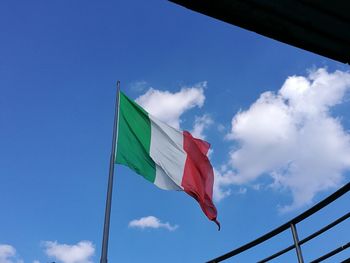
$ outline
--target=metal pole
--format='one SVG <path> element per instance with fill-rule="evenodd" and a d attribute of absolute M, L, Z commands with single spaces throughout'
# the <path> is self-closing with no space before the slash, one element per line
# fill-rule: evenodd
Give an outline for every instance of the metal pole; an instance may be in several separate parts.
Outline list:
<path fill-rule="evenodd" d="M 100 263 L 107 263 L 108 245 L 109 236 L 110 216 L 111 210 L 112 194 L 113 184 L 114 170 L 115 154 L 116 148 L 117 132 L 117 128 L 119 109 L 119 101 L 120 85 L 120 81 L 117 81 L 117 90 L 115 108 L 113 131 L 112 148 L 111 152 L 109 170 L 109 171 L 107 194 L 105 212 L 103 235 L 102 247 Z"/>
<path fill-rule="evenodd" d="M 299 244 L 299 241 L 297 231 L 294 223 L 290 223 L 292 224 L 290 225 L 292 233 L 295 246 L 298 259 L 298 262 L 300 263 L 304 263 L 303 257 L 302 255 L 301 248 Z"/>

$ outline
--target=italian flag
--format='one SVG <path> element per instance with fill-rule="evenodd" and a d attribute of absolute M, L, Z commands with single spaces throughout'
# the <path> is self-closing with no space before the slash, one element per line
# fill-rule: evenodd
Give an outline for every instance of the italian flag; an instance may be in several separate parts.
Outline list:
<path fill-rule="evenodd" d="M 207 156 L 210 145 L 205 141 L 195 138 L 187 131 L 179 131 L 152 116 L 136 103 L 127 97 L 124 93 L 120 92 L 119 99 L 117 141 L 117 146 L 115 162 L 119 164 L 126 165 L 140 175 L 160 188 L 166 190 L 175 190 L 184 191 L 197 200 L 203 211 L 208 218 L 216 223 L 220 230 L 220 225 L 217 219 L 217 211 L 212 201 L 213 186 L 214 178 L 213 169 Z"/>

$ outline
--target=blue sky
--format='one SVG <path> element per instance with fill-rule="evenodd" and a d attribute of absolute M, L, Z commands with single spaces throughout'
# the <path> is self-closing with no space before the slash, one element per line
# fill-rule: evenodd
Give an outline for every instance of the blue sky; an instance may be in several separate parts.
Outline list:
<path fill-rule="evenodd" d="M 125 167 L 116 166 L 108 262 L 202 262 L 249 241 L 287 221 L 326 196 L 349 180 L 350 159 L 349 66 L 192 12 L 166 1 L 106 1 L 99 3 L 92 1 L 5 1 L 0 3 L 0 207 L 0 263 L 45 262 L 52 260 L 65 263 L 99 262 L 114 108 L 115 84 L 119 78 L 123 91 L 134 99 L 157 94 L 166 101 L 186 97 L 189 89 L 199 93 L 184 107 L 170 109 L 172 120 L 179 123 L 181 129 L 193 131 L 195 127 L 212 145 L 211 161 L 217 172 L 217 207 L 222 229 L 219 233 L 216 226 L 205 218 L 196 202 L 183 193 L 162 191 Z M 309 260 L 346 242 L 350 227 L 348 222 L 336 228 L 334 233 L 305 247 L 305 258 Z M 301 237 L 343 214 L 350 197 L 344 197 L 326 211 L 303 223 L 300 232 Z M 243 255 L 242 262 L 250 262 L 275 248 L 291 243 L 290 232 L 280 238 L 249 255 Z M 129 222 L 153 215 L 152 228 L 129 227 Z M 294 252 L 285 258 L 285 262 L 294 262 Z M 339 258 L 347 258 L 350 252 L 344 252 Z M 154 111 L 158 106 L 149 104 Z M 201 104 L 198 96 L 205 98 Z"/>

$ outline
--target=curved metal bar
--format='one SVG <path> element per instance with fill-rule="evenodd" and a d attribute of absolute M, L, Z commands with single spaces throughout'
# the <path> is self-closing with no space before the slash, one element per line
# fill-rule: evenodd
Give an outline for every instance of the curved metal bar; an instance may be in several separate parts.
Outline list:
<path fill-rule="evenodd" d="M 343 221 L 349 218 L 350 216 L 350 212 L 348 212 L 348 213 L 341 217 L 337 219 L 328 225 L 317 231 L 307 237 L 303 239 L 299 242 L 300 244 L 301 245 L 307 242 L 323 233 L 328 230 L 332 228 Z"/>
<path fill-rule="evenodd" d="M 311 263 L 317 263 L 321 262 L 330 257 L 341 252 L 342 251 L 350 247 L 350 242 L 348 242 L 348 243 L 331 251 L 328 253 L 310 262 Z"/>
<path fill-rule="evenodd" d="M 348 212 L 348 213 L 337 219 L 326 226 L 317 231 L 303 239 L 299 241 L 300 246 L 301 245 L 307 242 L 320 235 L 326 231 L 332 228 L 350 217 L 350 212 Z M 256 263 L 260 263 L 267 262 L 291 250 L 295 248 L 295 245 L 291 245 L 287 247 L 286 248 L 279 251 L 274 254 L 259 261 Z"/>
<path fill-rule="evenodd" d="M 288 222 L 263 235 L 256 239 L 243 245 L 243 246 L 237 248 L 223 255 L 206 262 L 209 263 L 215 263 L 220 262 L 241 253 L 275 236 L 288 229 L 291 224 L 296 224 L 314 214 L 346 193 L 350 190 L 350 182 L 349 182 L 332 194 L 301 214 L 292 219 Z"/>

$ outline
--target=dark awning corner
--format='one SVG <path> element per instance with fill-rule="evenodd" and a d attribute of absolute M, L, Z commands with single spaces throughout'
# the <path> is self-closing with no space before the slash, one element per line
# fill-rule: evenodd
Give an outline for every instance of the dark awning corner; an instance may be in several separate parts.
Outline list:
<path fill-rule="evenodd" d="M 282 1 L 263 0 L 169 0 L 190 9 L 226 22 L 274 39 L 321 55 L 345 63 L 350 63 L 350 1 L 346 0 L 335 0 L 331 1 L 323 0 L 284 0 Z"/>

